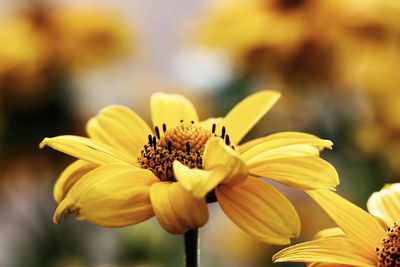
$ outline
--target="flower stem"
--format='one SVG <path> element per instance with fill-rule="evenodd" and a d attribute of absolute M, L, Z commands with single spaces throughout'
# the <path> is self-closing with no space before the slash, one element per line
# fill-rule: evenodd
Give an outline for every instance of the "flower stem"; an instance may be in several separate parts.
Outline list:
<path fill-rule="evenodd" d="M 198 267 L 198 258 L 199 254 L 198 245 L 198 229 L 192 229 L 187 231 L 184 235 L 185 258 L 186 267 Z"/>

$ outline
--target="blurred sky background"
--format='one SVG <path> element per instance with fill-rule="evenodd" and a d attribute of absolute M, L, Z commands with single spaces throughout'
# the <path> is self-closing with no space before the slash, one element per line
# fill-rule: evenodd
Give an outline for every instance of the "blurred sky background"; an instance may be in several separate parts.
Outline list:
<path fill-rule="evenodd" d="M 108 104 L 124 104 L 149 121 L 149 102 L 151 93 L 159 91 L 181 93 L 193 102 L 202 118 L 222 116 L 244 97 L 262 89 L 282 91 L 282 97 L 271 111 L 246 138 L 250 139 L 281 131 L 303 131 L 334 141 L 334 150 L 321 155 L 336 167 L 341 179 L 338 192 L 364 209 L 370 194 L 388 183 L 397 182 L 400 174 L 400 5 L 394 1 L 370 0 L 204 0 L 88 1 L 0 0 L 0 267 L 163 266 L 183 266 L 182 237 L 168 234 L 153 219 L 135 226 L 118 229 L 103 228 L 72 218 L 56 226 L 51 221 L 56 205 L 52 197 L 52 187 L 58 175 L 74 159 L 50 149 L 39 150 L 38 145 L 43 138 L 64 134 L 85 135 L 84 128 L 87 120 Z M 201 230 L 201 266 L 272 266 L 271 256 L 282 247 L 264 244 L 252 239 L 230 222 L 216 204 L 210 204 L 210 220 Z M 276 185 L 294 204 L 301 217 L 302 233 L 293 243 L 311 239 L 316 232 L 334 224 L 303 192 Z M 305 266 L 297 263 L 282 263 L 275 266 Z"/>

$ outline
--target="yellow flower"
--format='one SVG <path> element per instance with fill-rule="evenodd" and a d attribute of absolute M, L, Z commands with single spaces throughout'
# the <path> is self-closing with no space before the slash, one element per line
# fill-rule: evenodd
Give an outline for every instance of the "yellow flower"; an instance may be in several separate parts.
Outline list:
<path fill-rule="evenodd" d="M 331 191 L 323 190 L 308 191 L 307 193 L 320 205 L 337 224 L 341 228 L 332 228 L 324 230 L 318 233 L 315 240 L 303 243 L 284 249 L 273 256 L 276 263 L 288 261 L 295 262 L 311 262 L 311 266 L 400 266 L 400 229 L 397 223 L 400 217 L 400 208 L 399 204 L 400 194 L 400 183 L 396 184 L 386 185 L 381 191 L 373 193 L 367 202 L 367 206 L 370 214 Z M 387 233 L 384 229 L 388 229 Z"/>
<path fill-rule="evenodd" d="M 75 67 L 91 67 L 110 62 L 122 56 L 126 56 L 132 49 L 134 44 L 131 40 L 133 36 L 133 30 L 131 26 L 128 27 L 118 15 L 112 12 L 89 6 L 79 8 L 61 9 L 54 12 L 50 18 L 57 33 L 57 44 L 63 61 Z"/>
<path fill-rule="evenodd" d="M 248 97 L 238 104 L 223 118 L 212 118 L 200 122 L 196 111 L 190 102 L 181 95 L 157 93 L 150 98 L 154 131 L 135 113 L 126 107 L 112 106 L 105 108 L 87 123 L 88 138 L 75 136 L 61 136 L 44 139 L 40 146 L 47 145 L 79 159 L 64 170 L 55 185 L 54 196 L 59 205 L 54 215 L 54 222 L 58 222 L 61 214 L 77 213 L 77 219 L 83 219 L 105 227 L 119 227 L 136 224 L 155 215 L 162 226 L 171 233 L 178 234 L 205 224 L 209 218 L 206 202 L 217 201 L 228 217 L 250 235 L 265 242 L 277 244 L 288 244 L 291 237 L 298 236 L 300 229 L 299 218 L 292 204 L 278 191 L 259 177 L 266 177 L 286 185 L 300 189 L 334 188 L 338 183 L 338 177 L 334 167 L 319 157 L 319 149 L 332 147 L 332 142 L 305 133 L 287 132 L 274 134 L 239 145 L 243 137 L 266 113 L 278 99 L 280 94 L 273 91 L 262 91 Z"/>

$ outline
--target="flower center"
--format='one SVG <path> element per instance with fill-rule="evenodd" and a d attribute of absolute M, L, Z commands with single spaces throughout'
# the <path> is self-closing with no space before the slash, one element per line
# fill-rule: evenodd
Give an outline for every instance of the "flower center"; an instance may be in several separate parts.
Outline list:
<path fill-rule="evenodd" d="M 388 229 L 387 233 L 387 237 L 383 239 L 382 244 L 383 242 L 383 247 L 376 248 L 376 253 L 378 257 L 377 267 L 400 266 L 400 229 L 398 224 L 395 222 L 393 227 Z"/>
<path fill-rule="evenodd" d="M 141 167 L 152 171 L 160 180 L 167 181 L 176 181 L 172 170 L 173 162 L 177 160 L 190 168 L 197 168 L 202 169 L 202 158 L 205 146 L 207 142 L 212 135 L 212 133 L 200 126 L 193 123 L 185 123 L 181 122 L 179 125 L 171 129 L 167 130 L 164 123 L 162 129 L 165 135 L 161 136 L 158 127 L 155 128 L 156 136 L 148 136 L 149 141 L 142 150 L 138 158 L 138 161 Z"/>

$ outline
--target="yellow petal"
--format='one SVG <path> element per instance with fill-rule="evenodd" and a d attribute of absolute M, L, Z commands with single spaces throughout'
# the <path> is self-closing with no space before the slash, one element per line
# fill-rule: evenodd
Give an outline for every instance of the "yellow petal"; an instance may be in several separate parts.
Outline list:
<path fill-rule="evenodd" d="M 261 144 L 245 152 L 241 157 L 248 165 L 261 161 L 265 159 L 268 160 L 284 158 L 291 157 L 301 157 L 314 156 L 319 157 L 319 150 L 315 147 L 308 145 L 299 144 L 283 146 L 269 149 L 264 149 L 264 144 Z"/>
<path fill-rule="evenodd" d="M 251 173 L 261 177 L 265 177 L 294 188 L 303 190 L 310 189 L 333 189 L 339 182 L 338 174 L 332 165 L 320 158 L 315 156 L 303 157 L 290 156 L 280 158 L 264 159 L 248 164 Z"/>
<path fill-rule="evenodd" d="M 311 155 L 312 154 L 319 155 L 319 149 L 317 148 L 323 147 L 327 147 L 331 148 L 333 143 L 329 140 L 325 140 L 316 138 L 312 139 L 299 139 L 292 138 L 288 139 L 273 139 L 262 142 L 244 151 L 241 150 L 241 158 L 246 162 L 256 157 L 257 156 L 261 158 L 263 153 L 267 155 L 281 151 L 285 150 L 289 151 L 289 148 L 303 147 L 306 148 L 306 152 L 308 151 L 312 151 Z M 307 147 L 312 147 L 308 149 Z"/>
<path fill-rule="evenodd" d="M 308 267 L 354 267 L 354 265 L 341 264 L 331 263 L 312 263 L 310 264 L 305 265 Z"/>
<path fill-rule="evenodd" d="M 105 164 L 119 162 L 124 162 L 132 164 L 136 164 L 136 158 L 127 158 L 125 154 L 121 153 L 117 150 L 107 145 L 91 139 L 78 136 L 66 135 L 50 138 L 45 138 L 40 144 L 40 149 L 47 145 L 57 150 L 75 157 L 92 163 L 100 165 Z"/>
<path fill-rule="evenodd" d="M 281 139 L 285 140 L 290 139 L 305 140 L 303 139 L 309 140 L 312 142 L 311 140 L 321 140 L 320 138 L 314 135 L 309 134 L 300 132 L 281 132 L 273 134 L 267 136 L 255 139 L 240 145 L 240 152 L 242 153 L 255 146 L 261 143 L 274 140 L 277 139 Z M 323 143 L 328 146 L 324 146 L 330 149 L 332 148 L 332 143 L 325 142 L 327 143 Z M 324 147 L 319 147 L 317 148 L 323 149 Z M 324 140 L 327 141 L 329 140 Z"/>
<path fill-rule="evenodd" d="M 131 157 L 137 157 L 137 156 L 143 148 L 144 144 L 146 144 L 148 139 L 148 135 L 153 133 L 152 132 L 148 125 L 134 112 L 123 106 L 114 105 L 105 108 L 100 111 L 98 115 L 90 120 L 89 121 L 86 126 L 86 130 L 90 138 L 100 141 L 121 151 L 125 151 Z"/>
<path fill-rule="evenodd" d="M 53 195 L 56 202 L 59 203 L 61 202 L 74 184 L 84 175 L 98 166 L 98 165 L 86 162 L 82 160 L 78 160 L 68 166 L 61 174 L 57 180 L 54 186 Z"/>
<path fill-rule="evenodd" d="M 357 242 L 344 238 L 340 238 L 332 238 L 320 239 L 299 244 L 286 248 L 280 251 L 273 256 L 273 262 L 318 262 L 339 264 L 370 267 L 375 266 L 376 260 L 374 250 L 368 251 Z"/>
<path fill-rule="evenodd" d="M 369 199 L 367 203 L 367 207 L 370 213 L 375 216 L 379 218 L 384 221 L 387 227 L 393 227 L 394 222 L 398 222 L 400 215 L 400 182 L 395 184 L 390 184 L 386 185 L 378 192 L 374 192 Z"/>
<path fill-rule="evenodd" d="M 331 227 L 333 228 L 329 228 L 319 231 L 314 237 L 314 239 L 328 238 L 335 237 L 345 237 L 345 234 L 341 228 L 337 227 Z"/>
<path fill-rule="evenodd" d="M 116 163 L 101 166 L 88 173 L 75 183 L 67 195 L 61 202 L 57 208 L 53 218 L 54 222 L 58 224 L 60 215 L 64 212 L 65 216 L 76 211 L 76 218 L 80 220 L 86 220 L 98 225 L 106 227 L 121 227 L 135 224 L 146 220 L 154 215 L 149 196 L 150 189 L 150 185 L 159 181 L 151 171 L 134 167 L 126 164 Z"/>
<path fill-rule="evenodd" d="M 202 198 L 224 180 L 227 176 L 228 171 L 222 167 L 216 167 L 209 171 L 205 170 L 197 169 L 191 169 L 178 161 L 174 161 L 174 174 L 176 178 L 185 189 L 186 190 L 192 193 L 194 197 L 198 198 Z"/>
<path fill-rule="evenodd" d="M 333 192 L 326 190 L 312 190 L 314 191 L 306 191 L 325 211 L 345 233 L 349 238 L 363 244 L 365 248 L 374 252 L 375 248 L 381 246 L 381 240 L 386 234 L 375 218 L 365 211 Z"/>
<path fill-rule="evenodd" d="M 154 93 L 151 98 L 151 110 L 153 125 L 158 127 L 160 130 L 160 134 L 162 134 L 161 128 L 164 123 L 166 124 L 167 130 L 174 127 L 179 124 L 182 119 L 185 123 L 190 123 L 191 121 L 198 122 L 198 116 L 196 111 L 191 102 L 184 97 L 178 94 L 174 94 Z"/>
<path fill-rule="evenodd" d="M 207 143 L 203 155 L 203 168 L 206 170 L 212 170 L 218 168 L 222 168 L 226 170 L 226 176 L 222 183 L 230 183 L 231 185 L 241 183 L 247 178 L 248 174 L 248 168 L 244 162 L 240 158 L 239 154 L 235 152 L 232 148 L 228 146 L 219 138 L 211 138 Z"/>
<path fill-rule="evenodd" d="M 300 232 L 300 221 L 296 211 L 290 202 L 282 194 L 269 184 L 259 179 L 250 177 L 243 183 L 235 186 L 221 185 L 215 190 L 218 201 L 221 207 L 229 218 L 241 228 L 249 234 L 259 240 L 272 244 L 290 244 L 290 238 L 297 237 Z"/>
<path fill-rule="evenodd" d="M 199 125 L 203 127 L 203 128 L 208 130 L 212 132 L 213 124 L 217 125 L 218 123 L 222 121 L 223 118 L 219 117 L 217 118 L 209 118 L 206 120 L 199 122 Z"/>
<path fill-rule="evenodd" d="M 182 234 L 188 230 L 200 227 L 206 223 L 208 219 L 208 210 L 204 199 L 199 199 L 195 198 L 178 183 L 174 182 L 160 182 L 152 185 L 150 193 L 151 202 L 153 206 L 154 212 L 161 226 L 169 232 L 173 234 Z"/>
<path fill-rule="evenodd" d="M 191 169 L 179 162 L 175 160 L 173 167 L 174 174 L 176 178 L 186 190 L 192 192 L 193 195 L 198 198 L 202 198 L 219 184 L 228 183 L 232 185 L 243 182 L 247 178 L 248 172 L 247 167 L 236 152 L 233 151 L 230 147 L 226 146 L 220 138 L 212 138 L 207 142 L 203 156 L 203 169 Z"/>
<path fill-rule="evenodd" d="M 263 116 L 267 113 L 280 97 L 280 93 L 273 91 L 262 91 L 251 95 L 243 100 L 234 107 L 217 126 L 217 131 L 221 131 L 223 126 L 226 128 L 226 132 L 230 135 L 231 140 L 233 144 L 238 144 L 242 139 Z"/>

